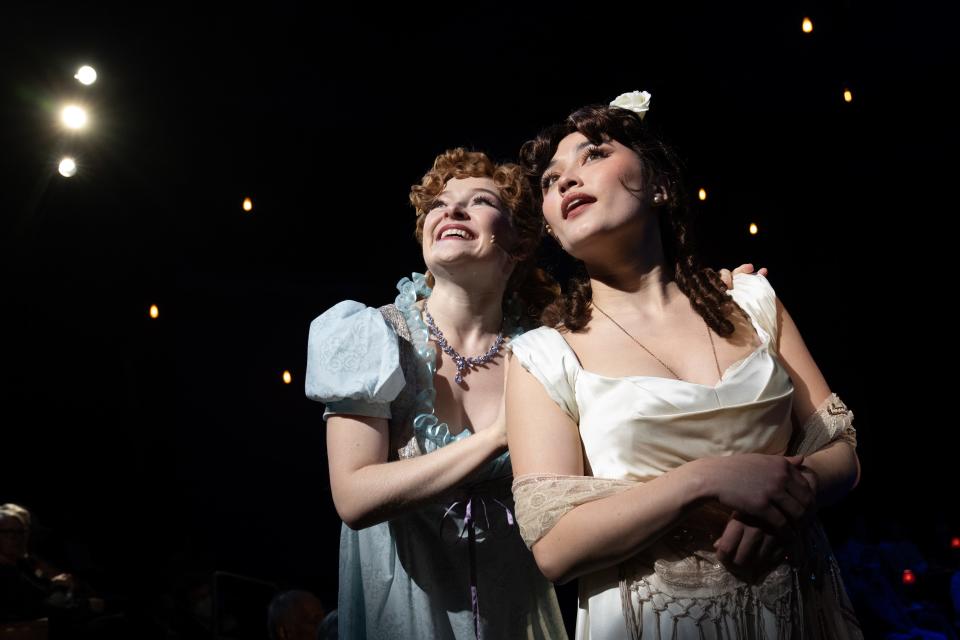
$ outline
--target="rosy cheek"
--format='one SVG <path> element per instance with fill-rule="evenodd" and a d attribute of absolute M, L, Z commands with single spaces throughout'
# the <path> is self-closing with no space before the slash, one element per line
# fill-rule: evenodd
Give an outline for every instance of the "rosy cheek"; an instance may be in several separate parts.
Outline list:
<path fill-rule="evenodd" d="M 551 218 L 555 218 L 559 216 L 560 208 L 560 203 L 559 198 L 551 195 L 544 202 L 543 210 L 545 217 Z"/>
<path fill-rule="evenodd" d="M 436 231 L 437 226 L 441 217 L 439 210 L 436 209 L 427 214 L 424 225 L 425 233 L 428 229 L 432 233 Z"/>

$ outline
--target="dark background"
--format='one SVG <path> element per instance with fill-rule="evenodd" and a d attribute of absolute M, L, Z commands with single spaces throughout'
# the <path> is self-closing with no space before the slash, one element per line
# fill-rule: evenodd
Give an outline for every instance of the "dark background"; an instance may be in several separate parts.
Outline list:
<path fill-rule="evenodd" d="M 254 11 L 239 4 L 121 6 L 39 3 L 3 11 L 0 227 L 3 260 L 0 499 L 33 509 L 49 553 L 107 592 L 146 599 L 190 573 L 224 570 L 314 591 L 335 603 L 339 525 L 329 494 L 321 407 L 302 393 L 309 320 L 344 297 L 375 305 L 393 301 L 396 280 L 422 268 L 407 193 L 439 152 L 459 144 L 511 160 L 522 142 L 581 104 L 609 101 L 624 91 L 647 90 L 653 95 L 648 120 L 663 130 L 688 162 L 690 191 L 705 186 L 709 199 L 697 204 L 704 259 L 710 266 L 763 265 L 829 382 L 855 413 L 864 476 L 844 505 L 825 514 L 831 533 L 841 539 L 854 517 L 902 523 L 919 537 L 960 529 L 956 507 L 954 387 L 952 369 L 955 315 L 951 305 L 955 163 L 956 16 L 917 4 L 836 3 L 649 3 L 570 5 L 548 3 L 375 7 L 371 4 L 263 3 Z M 66 133 L 56 120 L 60 107 L 71 96 L 88 104 L 93 123 L 82 133 Z M 98 83 L 85 88 L 71 77 L 86 62 L 99 71 Z M 68 181 L 55 170 L 64 153 L 76 156 L 80 171 Z M 812 35 L 800 31 L 804 15 L 815 22 Z M 146 315 L 150 304 L 160 305 L 157 321 Z M 249 195 L 253 213 L 240 209 Z"/>

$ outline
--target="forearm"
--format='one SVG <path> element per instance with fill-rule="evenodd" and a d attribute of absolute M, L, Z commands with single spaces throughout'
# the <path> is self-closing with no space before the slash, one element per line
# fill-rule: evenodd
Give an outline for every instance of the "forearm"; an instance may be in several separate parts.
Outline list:
<path fill-rule="evenodd" d="M 636 554 L 651 544 L 685 516 L 706 497 L 706 482 L 696 462 L 686 464 L 651 481 L 631 488 L 611 496 L 577 506 L 560 518 L 555 526 L 533 545 L 532 550 L 541 570 L 552 582 L 565 583 L 581 575 L 614 565 Z"/>
<path fill-rule="evenodd" d="M 485 429 L 459 441 L 451 443 L 428 454 L 395 461 L 366 465 L 345 475 L 340 482 L 332 478 L 333 495 L 338 512 L 347 525 L 354 529 L 365 528 L 401 515 L 426 503 L 440 499 L 460 485 L 489 461 L 505 450 L 505 445 L 494 429 Z"/>
<path fill-rule="evenodd" d="M 838 440 L 826 447 L 804 458 L 803 464 L 814 472 L 816 479 L 816 502 L 818 507 L 830 505 L 840 500 L 855 486 L 859 479 L 859 461 L 853 446 L 843 440 Z"/>

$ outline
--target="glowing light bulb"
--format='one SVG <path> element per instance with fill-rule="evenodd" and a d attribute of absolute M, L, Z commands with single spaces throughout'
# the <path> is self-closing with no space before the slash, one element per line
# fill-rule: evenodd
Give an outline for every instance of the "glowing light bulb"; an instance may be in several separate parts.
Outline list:
<path fill-rule="evenodd" d="M 960 537 L 953 537 L 951 540 L 950 544 L 951 548 L 956 549 L 960 549 Z"/>
<path fill-rule="evenodd" d="M 86 112 L 82 107 L 75 105 L 68 105 L 61 111 L 61 119 L 65 126 L 72 129 L 82 129 L 87 123 L 88 118 Z"/>
<path fill-rule="evenodd" d="M 157 319 L 159 315 L 159 310 L 157 304 L 152 304 L 154 305 L 151 305 L 149 310 L 149 314 L 152 319 Z"/>
<path fill-rule="evenodd" d="M 706 188 L 701 188 L 700 187 L 698 197 L 699 195 L 699 200 L 704 201 L 705 201 L 707 197 L 707 193 L 705 189 Z"/>
<path fill-rule="evenodd" d="M 904 585 L 913 585 L 916 581 L 916 577 L 911 569 L 904 569 L 902 575 L 902 581 Z"/>
<path fill-rule="evenodd" d="M 292 376 L 290 372 L 286 369 L 283 373 L 283 382 L 286 384 L 291 384 L 292 380 Z"/>
<path fill-rule="evenodd" d="M 749 227 L 749 233 L 752 235 L 757 235 L 758 231 L 758 227 L 756 223 L 751 223 Z"/>
<path fill-rule="evenodd" d="M 813 30 L 813 23 L 809 17 L 804 17 L 802 25 L 802 29 L 804 33 L 811 33 Z"/>
<path fill-rule="evenodd" d="M 248 197 L 243 200 L 242 207 L 244 211 L 248 212 L 252 211 L 253 206 L 252 199 Z"/>
<path fill-rule="evenodd" d="M 850 101 L 851 103 L 853 98 L 851 90 L 847 89 L 845 89 L 843 94 L 845 102 L 849 103 Z"/>
<path fill-rule="evenodd" d="M 80 67 L 74 77 L 76 79 L 82 84 L 87 85 L 93 84 L 97 78 L 97 73 L 94 68 L 88 65 L 85 65 Z"/>
<path fill-rule="evenodd" d="M 61 175 L 68 178 L 74 176 L 77 170 L 77 166 L 75 160 L 69 157 L 65 157 L 59 162 L 58 170 Z"/>

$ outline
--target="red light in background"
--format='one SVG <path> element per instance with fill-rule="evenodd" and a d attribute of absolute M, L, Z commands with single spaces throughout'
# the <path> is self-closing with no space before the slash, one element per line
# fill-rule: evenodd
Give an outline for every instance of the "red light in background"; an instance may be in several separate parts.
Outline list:
<path fill-rule="evenodd" d="M 903 584 L 908 585 L 914 584 L 916 581 L 916 577 L 911 569 L 903 569 L 902 580 Z"/>
<path fill-rule="evenodd" d="M 960 537 L 953 537 L 950 544 L 951 548 L 956 549 L 960 549 Z"/>

